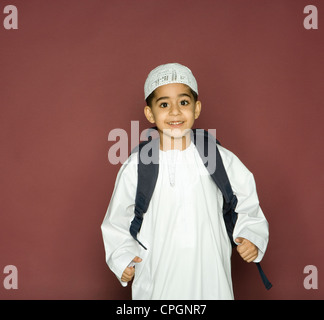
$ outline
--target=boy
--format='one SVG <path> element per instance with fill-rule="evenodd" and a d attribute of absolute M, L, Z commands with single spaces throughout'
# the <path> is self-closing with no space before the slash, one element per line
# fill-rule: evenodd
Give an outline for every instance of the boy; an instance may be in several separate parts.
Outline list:
<path fill-rule="evenodd" d="M 196 79 L 188 68 L 179 64 L 173 63 L 159 66 L 150 72 L 144 86 L 146 104 L 144 112 L 149 122 L 156 125 L 160 136 L 159 167 L 159 175 L 149 207 L 145 214 L 142 226 L 138 237 L 148 250 L 143 249 L 131 236 L 129 230 L 130 224 L 134 217 L 134 208 L 137 180 L 137 153 L 132 154 L 122 166 L 118 174 L 113 194 L 105 217 L 101 227 L 105 246 L 107 264 L 124 286 L 135 277 L 132 286 L 132 299 L 233 299 L 230 261 L 232 249 L 226 230 L 222 214 L 223 199 L 220 191 L 209 175 L 190 137 L 190 130 L 201 111 L 201 103 L 198 99 L 198 91 Z M 238 202 L 236 209 L 238 217 L 233 234 L 234 241 L 238 244 L 237 251 L 246 262 L 260 262 L 265 252 L 268 241 L 268 224 L 259 205 L 253 176 L 233 153 L 220 146 L 220 151 L 225 168 Z"/>

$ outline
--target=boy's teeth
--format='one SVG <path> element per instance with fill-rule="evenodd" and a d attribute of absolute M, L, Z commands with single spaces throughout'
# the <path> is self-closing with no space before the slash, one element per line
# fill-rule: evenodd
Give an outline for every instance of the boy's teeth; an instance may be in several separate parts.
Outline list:
<path fill-rule="evenodd" d="M 175 122 L 169 122 L 169 124 L 180 124 L 184 122 L 182 121 L 179 121 Z"/>

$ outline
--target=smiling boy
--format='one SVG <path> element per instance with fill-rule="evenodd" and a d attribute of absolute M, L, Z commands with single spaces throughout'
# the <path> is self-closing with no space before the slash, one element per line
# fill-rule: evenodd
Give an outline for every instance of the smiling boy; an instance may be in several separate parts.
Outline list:
<path fill-rule="evenodd" d="M 166 64 L 158 67 L 151 71 L 145 83 L 145 98 L 147 104 L 143 110 L 149 122 L 156 125 L 160 136 L 159 174 L 156 186 L 140 232 L 141 241 L 148 249 L 143 249 L 132 237 L 129 232 L 129 227 L 134 215 L 134 208 L 137 178 L 137 155 L 133 153 L 119 171 L 112 198 L 102 225 L 102 230 L 106 253 L 107 264 L 124 286 L 135 277 L 132 286 L 132 299 L 233 299 L 230 261 L 232 248 L 226 231 L 222 213 L 223 198 L 220 191 L 210 177 L 190 137 L 190 133 L 195 121 L 200 115 L 202 106 L 198 98 L 198 89 L 196 80 L 188 68 L 179 64 Z M 260 262 L 265 252 L 268 241 L 268 224 L 259 205 L 253 176 L 235 155 L 223 147 L 219 148 L 233 191 L 239 200 L 236 209 L 238 217 L 232 237 L 238 245 L 237 250 L 243 259 L 248 262 Z"/>
<path fill-rule="evenodd" d="M 149 104 L 144 109 L 145 115 L 149 122 L 156 125 L 158 131 L 160 136 L 160 149 L 166 151 L 169 149 L 178 149 L 182 150 L 186 148 L 190 142 L 190 131 L 193 126 L 195 120 L 199 117 L 201 109 L 201 102 L 196 100 L 191 90 L 187 85 L 180 83 L 172 83 L 161 86 L 154 90 L 149 99 L 147 99 Z"/>

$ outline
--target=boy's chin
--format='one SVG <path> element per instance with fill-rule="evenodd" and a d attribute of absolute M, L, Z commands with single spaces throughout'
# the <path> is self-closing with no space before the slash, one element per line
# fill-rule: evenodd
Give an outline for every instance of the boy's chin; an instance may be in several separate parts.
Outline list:
<path fill-rule="evenodd" d="M 176 128 L 172 129 L 164 129 L 162 133 L 163 135 L 164 136 L 170 138 L 178 139 L 182 138 L 187 135 L 190 134 L 191 129 L 185 129 Z"/>

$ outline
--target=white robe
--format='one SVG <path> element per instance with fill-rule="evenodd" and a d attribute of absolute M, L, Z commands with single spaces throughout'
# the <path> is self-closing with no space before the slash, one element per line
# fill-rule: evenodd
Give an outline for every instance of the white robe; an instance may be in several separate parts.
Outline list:
<path fill-rule="evenodd" d="M 105 217 L 101 227 L 105 247 L 107 264 L 124 286 L 128 285 L 120 280 L 122 273 L 135 256 L 142 258 L 142 262 L 136 264 L 134 280 L 132 286 L 132 299 L 176 299 L 234 299 L 231 276 L 231 246 L 226 230 L 222 214 L 223 197 L 221 193 L 209 175 L 193 143 L 185 150 L 160 151 L 159 174 L 154 193 L 140 231 L 138 238 L 148 249 L 143 249 L 132 237 L 129 232 L 129 227 L 134 215 L 134 207 L 137 179 L 137 154 L 133 154 L 122 166 L 117 177 L 113 194 Z M 264 255 L 268 242 L 268 224 L 259 205 L 253 176 L 233 153 L 220 146 L 219 149 L 234 193 L 238 199 L 237 208 L 238 218 L 232 238 L 241 237 L 248 239 L 259 248 L 258 256 L 254 262 L 259 262 Z"/>

